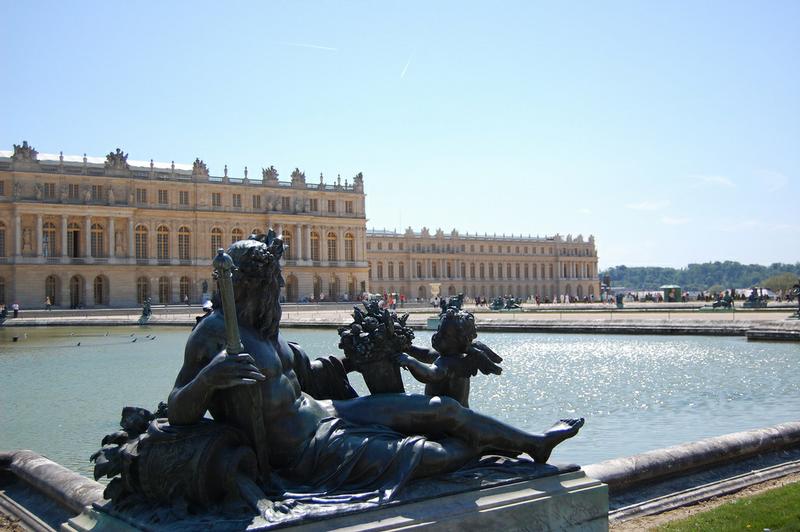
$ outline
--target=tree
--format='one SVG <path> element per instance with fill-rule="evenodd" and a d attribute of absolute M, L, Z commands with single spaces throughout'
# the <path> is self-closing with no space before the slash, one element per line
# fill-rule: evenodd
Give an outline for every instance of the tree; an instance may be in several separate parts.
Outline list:
<path fill-rule="evenodd" d="M 775 292 L 782 290 L 785 292 L 792 288 L 796 284 L 798 283 L 798 274 L 787 272 L 783 272 L 765 279 L 762 283 L 763 286 Z"/>

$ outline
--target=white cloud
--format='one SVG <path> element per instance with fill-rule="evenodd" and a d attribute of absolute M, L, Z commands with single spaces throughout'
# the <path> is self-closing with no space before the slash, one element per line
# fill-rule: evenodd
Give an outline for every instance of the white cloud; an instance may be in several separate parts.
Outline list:
<path fill-rule="evenodd" d="M 313 44 L 309 43 L 281 42 L 281 44 L 288 46 L 306 48 L 337 52 L 338 48 L 331 47 L 320 45 Z"/>
<path fill-rule="evenodd" d="M 661 218 L 661 222 L 667 225 L 682 225 L 688 223 L 691 219 L 684 217 L 673 217 L 665 216 Z"/>
<path fill-rule="evenodd" d="M 632 210 L 645 211 L 655 211 L 663 209 L 669 206 L 669 201 L 664 200 L 660 201 L 654 201 L 644 200 L 639 202 L 635 203 L 626 204 L 625 207 Z"/>
<path fill-rule="evenodd" d="M 767 192 L 775 192 L 785 187 L 789 182 L 789 177 L 779 172 L 764 170 L 756 171 L 756 175 L 763 183 Z"/>
<path fill-rule="evenodd" d="M 694 186 L 716 186 L 721 187 L 732 188 L 736 186 L 734 182 L 728 178 L 723 176 L 713 175 L 697 175 L 693 176 L 697 181 L 697 184 Z"/>
<path fill-rule="evenodd" d="M 579 214 L 588 215 L 592 214 L 592 213 L 591 209 L 586 208 L 577 209 Z"/>

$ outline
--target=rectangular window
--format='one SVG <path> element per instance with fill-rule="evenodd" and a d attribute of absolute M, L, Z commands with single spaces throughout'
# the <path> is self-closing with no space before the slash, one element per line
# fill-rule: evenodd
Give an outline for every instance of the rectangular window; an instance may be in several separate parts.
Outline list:
<path fill-rule="evenodd" d="M 216 207 L 220 207 L 221 205 L 221 193 L 216 192 L 212 192 L 212 206 Z"/>
<path fill-rule="evenodd" d="M 252 198 L 252 205 L 253 209 L 261 209 L 261 196 L 259 195 L 254 195 Z"/>
<path fill-rule="evenodd" d="M 187 191 L 179 191 L 179 201 L 180 205 L 187 206 L 189 205 L 189 192 Z"/>
<path fill-rule="evenodd" d="M 345 212 L 348 214 L 352 214 L 353 212 L 353 201 L 346 201 L 345 204 Z"/>
<path fill-rule="evenodd" d="M 291 204 L 290 197 L 286 196 L 282 196 L 284 197 L 281 197 L 281 207 L 283 211 L 290 211 L 291 207 Z"/>
<path fill-rule="evenodd" d="M 334 200 L 328 200 L 327 203 L 327 212 L 332 213 L 336 212 L 336 201 Z"/>
<path fill-rule="evenodd" d="M 310 200 L 310 209 L 312 212 L 316 212 L 319 210 L 318 207 L 318 200 L 315 198 Z"/>
<path fill-rule="evenodd" d="M 483 253 L 484 251 L 484 246 L 482 245 L 480 245 L 479 250 L 480 253 Z"/>
<path fill-rule="evenodd" d="M 241 208 L 241 194 L 233 194 L 232 199 L 232 203 L 233 207 Z"/>
<path fill-rule="evenodd" d="M 92 201 L 100 201 L 102 198 L 102 185 L 92 185 L 91 188 L 91 195 Z"/>
<path fill-rule="evenodd" d="M 393 250 L 393 244 L 394 243 L 390 242 L 388 244 L 388 250 Z"/>
<path fill-rule="evenodd" d="M 367 250 L 371 250 L 371 243 L 369 242 L 366 243 L 366 248 Z"/>
<path fill-rule="evenodd" d="M 164 189 L 159 189 L 158 192 L 158 203 L 161 205 L 168 205 L 169 203 L 168 194 L 168 190 Z"/>
<path fill-rule="evenodd" d="M 399 243 L 399 249 L 401 252 L 404 248 L 404 245 L 401 241 L 401 243 Z"/>
<path fill-rule="evenodd" d="M 80 194 L 80 188 L 78 184 L 69 184 L 68 187 L 68 195 L 69 199 L 78 199 Z"/>
<path fill-rule="evenodd" d="M 55 183 L 45 183 L 44 186 L 44 197 L 47 199 L 51 199 L 55 198 L 56 194 L 55 189 L 56 191 Z"/>
<path fill-rule="evenodd" d="M 5 196 L 5 183 L 4 181 L 0 181 L 0 196 Z"/>
<path fill-rule="evenodd" d="M 137 203 L 142 204 L 146 204 L 147 202 L 147 190 L 142 188 L 137 188 L 136 191 L 136 199 Z"/>

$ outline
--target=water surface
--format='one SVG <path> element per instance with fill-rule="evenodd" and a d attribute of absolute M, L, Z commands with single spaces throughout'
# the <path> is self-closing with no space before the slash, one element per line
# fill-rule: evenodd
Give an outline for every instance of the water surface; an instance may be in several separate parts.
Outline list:
<path fill-rule="evenodd" d="M 558 447 L 553 459 L 584 464 L 720 434 L 800 420 L 800 344 L 748 342 L 742 338 L 652 336 L 556 335 L 533 333 L 484 333 L 478 337 L 504 357 L 502 376 L 475 376 L 470 400 L 472 408 L 532 432 L 541 430 L 562 416 L 583 416 L 588 421 L 579 436 Z M 43 328 L 4 328 L 0 328 L 0 450 L 31 449 L 86 475 L 90 475 L 89 455 L 97 449 L 102 436 L 117 429 L 122 406 L 134 405 L 152 409 L 167 397 L 182 362 L 184 343 L 189 331 L 185 327 Z M 298 342 L 313 356 L 337 353 L 338 336 L 334 330 L 284 330 L 285 337 Z M 421 393 L 423 387 L 404 372 L 407 391 Z M 430 346 L 430 332 L 418 331 L 417 344 Z M 358 375 L 352 379 L 359 393 L 368 393 Z"/>

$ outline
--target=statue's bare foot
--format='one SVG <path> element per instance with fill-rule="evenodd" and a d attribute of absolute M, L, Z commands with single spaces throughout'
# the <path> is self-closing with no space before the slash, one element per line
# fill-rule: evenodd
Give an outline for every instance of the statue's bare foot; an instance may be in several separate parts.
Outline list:
<path fill-rule="evenodd" d="M 546 463 L 550 456 L 553 450 L 559 443 L 576 435 L 584 423 L 584 417 L 577 419 L 562 419 L 557 422 L 543 434 L 543 442 L 535 451 L 532 455 L 536 463 Z"/>

